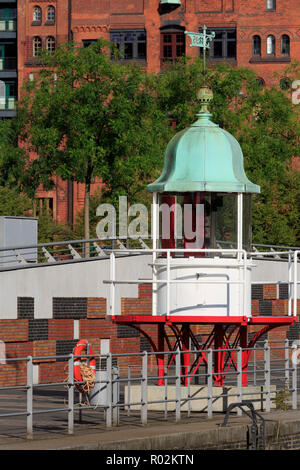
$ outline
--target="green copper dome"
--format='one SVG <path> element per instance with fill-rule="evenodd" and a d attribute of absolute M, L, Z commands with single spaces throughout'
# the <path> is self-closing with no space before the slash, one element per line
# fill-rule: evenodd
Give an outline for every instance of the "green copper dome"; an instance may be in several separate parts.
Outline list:
<path fill-rule="evenodd" d="M 164 158 L 164 167 L 161 176 L 154 182 L 147 186 L 147 192 L 192 192 L 196 191 L 221 192 L 260 193 L 260 187 L 252 183 L 247 177 L 244 170 L 243 155 L 240 145 L 232 135 L 215 124 L 210 119 L 211 115 L 207 110 L 207 105 L 212 98 L 212 92 L 204 87 L 200 92 L 200 99 L 202 106 L 196 122 L 189 127 L 178 133 L 172 138 L 167 147 Z"/>

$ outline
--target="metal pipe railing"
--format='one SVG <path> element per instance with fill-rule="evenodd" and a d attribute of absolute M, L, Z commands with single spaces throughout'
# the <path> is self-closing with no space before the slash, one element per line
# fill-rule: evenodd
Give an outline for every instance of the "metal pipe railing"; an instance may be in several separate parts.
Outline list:
<path fill-rule="evenodd" d="M 163 355 L 168 358 L 170 351 L 159 352 L 127 353 L 99 355 L 93 354 L 93 357 L 106 358 L 106 379 L 100 382 L 106 385 L 105 391 L 107 399 L 105 404 L 94 406 L 84 406 L 84 410 L 105 409 L 106 426 L 110 427 L 119 424 L 120 418 L 120 409 L 126 410 L 126 416 L 131 413 L 133 409 L 140 410 L 140 420 L 143 425 L 147 425 L 151 405 L 161 404 L 161 412 L 166 417 L 172 403 L 176 421 L 180 421 L 182 412 L 186 412 L 190 416 L 193 403 L 202 402 L 200 409 L 204 410 L 210 419 L 213 415 L 214 403 L 223 399 L 241 401 L 247 396 L 255 397 L 265 403 L 265 411 L 269 412 L 274 404 L 275 386 L 288 383 L 292 409 L 297 409 L 297 394 L 299 390 L 297 368 L 298 363 L 294 360 L 291 365 L 287 359 L 291 352 L 294 359 L 298 350 L 297 345 L 290 345 L 286 339 L 283 346 L 273 346 L 275 342 L 264 341 L 263 348 L 208 349 L 200 352 L 206 355 L 206 365 L 203 372 L 198 370 L 197 374 L 192 371 L 183 373 L 182 366 L 182 354 L 196 354 L 200 351 L 174 351 L 175 359 L 174 371 L 164 369 L 164 376 L 151 373 L 152 367 L 150 358 Z M 25 361 L 27 365 L 27 377 L 25 385 L 21 385 L 1 387 L 1 391 L 26 390 L 26 411 L 0 413 L 0 418 L 26 416 L 26 434 L 28 439 L 33 438 L 34 416 L 41 414 L 67 413 L 68 433 L 73 435 L 74 427 L 75 411 L 82 411 L 81 407 L 75 407 L 75 392 L 78 385 L 82 383 L 74 381 L 74 354 L 64 356 L 50 356 L 18 358 L 10 358 L 6 361 Z M 68 365 L 68 381 L 35 384 L 33 380 L 33 361 L 52 359 L 65 359 Z M 34 390 L 45 387 L 51 387 L 59 385 L 67 387 L 67 402 L 65 406 L 59 407 L 52 407 L 34 410 Z M 221 372 L 213 370 L 213 354 L 223 352 L 236 355 L 236 366 L 231 370 Z M 114 373 L 113 360 L 136 357 L 138 374 L 134 375 L 131 370 L 126 376 Z M 263 360 L 257 361 L 254 355 L 256 368 L 252 371 L 248 368 L 243 371 L 243 352 L 257 354 L 258 350 L 263 353 Z M 159 379 L 164 380 L 164 386 L 160 387 L 162 399 L 151 397 L 151 384 Z M 247 374 L 249 384 L 257 385 L 258 362 L 261 367 L 260 371 L 261 375 L 259 389 L 248 389 L 243 384 L 243 375 Z M 213 387 L 214 379 L 221 374 L 225 376 L 224 387 Z M 121 386 L 128 389 L 127 397 L 121 400 L 119 391 Z M 192 381 L 195 377 L 202 378 L 204 383 L 192 386 Z M 282 359 L 276 358 L 272 360 L 272 353 L 276 353 L 282 349 Z M 140 394 L 134 396 L 132 387 L 135 382 L 135 393 L 138 389 Z M 182 379 L 187 379 L 187 387 L 182 385 Z M 174 390 L 173 398 L 169 396 L 169 390 Z M 281 359 L 283 367 L 276 365 Z"/>

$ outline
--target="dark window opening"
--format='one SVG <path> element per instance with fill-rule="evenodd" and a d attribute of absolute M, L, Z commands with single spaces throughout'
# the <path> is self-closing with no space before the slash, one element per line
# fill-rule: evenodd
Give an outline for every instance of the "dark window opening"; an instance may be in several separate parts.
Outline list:
<path fill-rule="evenodd" d="M 144 30 L 138 31 L 139 30 L 131 31 L 111 31 L 110 36 L 110 40 L 121 54 L 121 59 L 126 60 L 146 60 L 146 33 Z"/>
<path fill-rule="evenodd" d="M 237 44 L 236 35 L 236 28 L 226 29 L 222 29 L 214 28 L 216 29 L 207 30 L 209 34 L 214 31 L 215 33 L 215 37 L 210 44 L 209 55 L 210 59 L 236 59 L 236 48 Z"/>
<path fill-rule="evenodd" d="M 252 52 L 253 56 L 261 56 L 261 40 L 260 36 L 256 35 L 254 37 L 253 35 L 252 46 Z"/>
<path fill-rule="evenodd" d="M 281 38 L 281 55 L 285 56 L 289 56 L 290 54 L 290 39 L 288 35 L 283 35 Z"/>

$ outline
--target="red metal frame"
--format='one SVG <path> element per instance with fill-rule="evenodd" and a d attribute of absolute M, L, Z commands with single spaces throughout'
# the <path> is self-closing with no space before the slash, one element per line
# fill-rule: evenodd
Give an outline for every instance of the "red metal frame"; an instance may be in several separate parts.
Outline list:
<path fill-rule="evenodd" d="M 242 382 L 243 387 L 247 385 L 247 371 L 251 350 L 262 335 L 277 327 L 291 325 L 299 319 L 293 316 L 285 317 L 265 317 L 261 316 L 248 318 L 243 316 L 233 317 L 164 316 L 139 315 L 119 315 L 111 317 L 112 321 L 119 324 L 125 324 L 134 328 L 147 338 L 155 352 L 166 352 L 164 345 L 166 344 L 170 353 L 167 369 L 171 366 L 175 357 L 175 351 L 179 348 L 182 352 L 182 383 L 187 387 L 189 378 L 185 375 L 195 375 L 201 364 L 207 366 L 207 349 L 214 349 L 213 363 L 214 385 L 223 386 L 226 375 L 231 365 L 237 370 L 237 348 L 242 347 L 242 369 L 243 373 Z M 204 344 L 200 344 L 190 327 L 192 325 L 212 325 L 212 329 Z M 158 385 L 164 385 L 164 354 L 157 354 L 158 376 Z M 156 342 L 146 333 L 140 325 L 157 323 L 158 329 L 158 337 Z M 248 341 L 248 326 L 261 325 L 261 329 Z M 200 351 L 192 364 L 190 362 L 191 353 L 185 351 L 190 351 L 190 341 L 194 346 L 196 351 Z M 175 336 L 175 341 L 172 346 L 166 330 L 167 326 Z"/>

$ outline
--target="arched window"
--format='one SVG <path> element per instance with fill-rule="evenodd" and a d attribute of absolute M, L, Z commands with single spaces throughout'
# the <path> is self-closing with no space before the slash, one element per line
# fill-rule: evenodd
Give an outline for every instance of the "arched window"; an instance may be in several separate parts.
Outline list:
<path fill-rule="evenodd" d="M 42 11 L 40 7 L 39 6 L 35 6 L 33 9 L 33 21 L 36 22 L 41 22 L 42 18 Z"/>
<path fill-rule="evenodd" d="M 290 54 L 290 39 L 288 35 L 282 35 L 281 40 L 281 55 L 289 56 Z"/>
<path fill-rule="evenodd" d="M 46 50 L 51 53 L 53 53 L 55 50 L 56 42 L 54 37 L 53 36 L 49 36 L 48 38 L 47 36 L 46 43 Z"/>
<path fill-rule="evenodd" d="M 264 82 L 263 78 L 259 77 L 256 79 L 257 85 L 261 88 L 263 88 L 265 85 L 265 80 Z"/>
<path fill-rule="evenodd" d="M 276 10 L 276 0 L 266 0 L 266 9 L 269 10 L 273 11 Z"/>
<path fill-rule="evenodd" d="M 37 57 L 42 47 L 42 41 L 40 37 L 36 36 L 33 39 L 33 57 Z"/>
<path fill-rule="evenodd" d="M 253 35 L 252 46 L 252 52 L 253 56 L 261 56 L 261 40 L 260 36 L 256 35 L 254 37 Z"/>
<path fill-rule="evenodd" d="M 53 23 L 55 22 L 55 7 L 53 6 L 49 6 L 47 9 L 47 21 Z"/>
<path fill-rule="evenodd" d="M 282 90 L 289 90 L 291 87 L 291 81 L 288 77 L 284 77 L 280 80 L 279 85 Z"/>
<path fill-rule="evenodd" d="M 275 55 L 275 37 L 273 35 L 269 35 L 267 38 L 267 54 L 270 55 Z"/>

